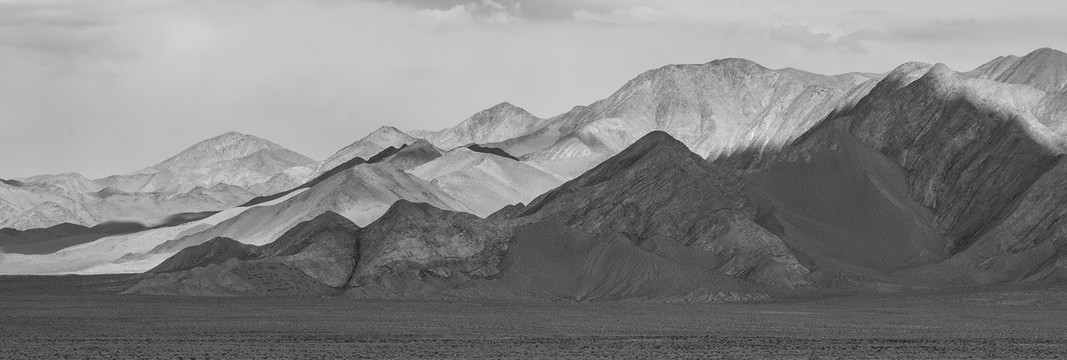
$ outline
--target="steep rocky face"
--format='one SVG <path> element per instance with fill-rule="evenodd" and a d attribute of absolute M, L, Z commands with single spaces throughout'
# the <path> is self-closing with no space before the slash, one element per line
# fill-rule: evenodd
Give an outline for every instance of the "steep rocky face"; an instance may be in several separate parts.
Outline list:
<path fill-rule="evenodd" d="M 908 63 L 893 71 L 853 108 L 804 135 L 767 166 L 749 176 L 775 203 L 775 220 L 780 221 L 785 242 L 819 268 L 834 267 L 904 283 L 939 284 L 962 284 L 1056 278 L 1062 274 L 1062 250 L 1062 171 L 1064 140 L 1035 117 L 1045 94 L 1031 86 L 1009 84 L 956 73 L 943 65 Z"/>
<path fill-rule="evenodd" d="M 1044 174 L 1016 199 L 1014 204 L 1006 209 L 1001 221 L 991 226 L 966 249 L 948 261 L 945 265 L 985 271 L 977 274 L 970 270 L 966 275 L 956 275 L 954 279 L 965 279 L 969 282 L 996 282 L 1025 280 L 1032 281 L 1062 281 L 1067 279 L 1067 229 L 1067 163 L 1060 157 L 1055 166 Z"/>
<path fill-rule="evenodd" d="M 699 155 L 713 159 L 741 150 L 754 149 L 774 150 L 786 144 L 823 119 L 839 106 L 856 84 L 853 80 L 806 73 L 796 70 L 771 70 L 749 61 L 740 59 L 725 59 L 698 65 L 672 65 L 647 72 L 630 81 L 610 97 L 585 107 L 580 107 L 550 120 L 557 128 L 560 138 L 549 147 L 529 155 L 530 159 L 540 160 L 573 158 L 601 154 L 613 155 L 650 131 L 661 130 L 671 134 Z"/>
<path fill-rule="evenodd" d="M 209 187 L 219 184 L 227 184 L 247 188 L 267 181 L 276 174 L 293 167 L 313 163 L 311 159 L 266 140 L 254 136 L 230 132 L 219 136 L 203 141 L 160 163 L 139 171 L 124 175 L 118 175 L 96 180 L 97 184 L 126 192 L 150 192 L 181 193 L 198 186 Z"/>
<path fill-rule="evenodd" d="M 384 215 L 366 228 L 360 235 L 359 261 L 348 287 L 349 296 L 416 297 L 434 292 L 447 291 L 459 283 L 488 278 L 499 272 L 498 264 L 512 231 L 506 222 L 496 222 L 486 221 L 469 214 L 442 210 L 427 204 L 399 200 Z M 437 282 L 453 284 L 433 286 Z"/>
<path fill-rule="evenodd" d="M 502 141 L 526 135 L 539 129 L 545 120 L 536 117 L 525 110 L 505 102 L 477 113 L 469 117 L 456 126 L 435 132 L 421 132 L 420 135 L 436 146 L 447 150 L 471 144 L 482 144 Z"/>
<path fill-rule="evenodd" d="M 389 147 L 399 148 L 405 145 L 413 144 L 417 139 L 391 126 L 383 126 L 359 140 L 339 150 L 328 158 L 317 165 L 315 172 L 308 178 L 313 178 L 319 176 L 325 172 L 353 159 L 357 158 L 368 159 Z"/>
<path fill-rule="evenodd" d="M 759 211 L 748 195 L 742 179 L 731 171 L 711 164 L 666 133 L 657 131 L 649 134 L 595 168 L 532 201 L 528 206 L 507 209 L 497 216 L 533 219 L 557 217 L 578 231 L 604 236 L 622 232 L 638 244 L 654 237 L 664 237 L 687 247 L 708 252 L 715 260 L 709 267 L 739 274 L 758 273 L 772 267 L 789 274 L 769 281 L 790 286 L 804 283 L 799 278 L 808 272 L 785 248 L 778 237 L 763 230 L 760 237 L 749 236 L 761 227 L 753 222 Z M 740 261 L 740 256 L 748 257 L 752 262 Z M 763 242 L 770 242 L 773 246 L 764 246 Z"/>
<path fill-rule="evenodd" d="M 847 122 L 850 133 L 903 167 L 906 172 L 910 193 L 924 205 L 934 210 L 934 221 L 950 240 L 947 251 L 956 252 L 966 247 L 992 224 L 1000 221 L 1014 200 L 1054 165 L 1063 150 L 1063 140 L 1042 125 L 1024 108 L 1019 108 L 1013 97 L 1017 88 L 986 80 L 969 80 L 942 65 L 907 64 L 894 71 L 846 116 L 837 121 Z"/>

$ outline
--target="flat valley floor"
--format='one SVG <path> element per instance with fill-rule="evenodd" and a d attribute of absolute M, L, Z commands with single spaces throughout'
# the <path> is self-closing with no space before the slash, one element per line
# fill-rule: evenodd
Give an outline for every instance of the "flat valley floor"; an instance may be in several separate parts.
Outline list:
<path fill-rule="evenodd" d="M 0 359 L 43 358 L 289 359 L 380 358 L 524 359 L 531 358 L 803 358 L 1067 358 L 1067 286 L 1007 287 L 929 291 L 881 295 L 821 296 L 754 304 L 665 304 L 475 301 L 446 302 L 363 300 L 339 298 L 209 298 L 106 295 L 98 285 L 122 277 L 8 277 L 0 277 Z"/>

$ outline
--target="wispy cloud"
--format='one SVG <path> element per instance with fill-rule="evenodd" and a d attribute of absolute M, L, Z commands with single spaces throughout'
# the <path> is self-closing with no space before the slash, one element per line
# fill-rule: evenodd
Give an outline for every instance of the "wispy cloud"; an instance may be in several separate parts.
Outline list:
<path fill-rule="evenodd" d="M 812 51 L 835 50 L 862 53 L 870 52 L 865 45 L 866 42 L 884 38 L 889 35 L 884 31 L 870 28 L 864 28 L 839 35 L 816 31 L 801 25 L 785 25 L 767 29 L 767 36 L 771 39 L 807 49 Z"/>
<path fill-rule="evenodd" d="M 467 24 L 473 21 L 502 24 L 518 20 L 521 12 L 521 4 L 516 2 L 504 3 L 493 0 L 480 0 L 455 5 L 447 9 L 438 9 L 432 8 L 420 9 L 415 12 L 416 16 L 438 25 L 460 25 Z"/>
<path fill-rule="evenodd" d="M 573 15 L 574 19 L 581 21 L 621 24 L 634 23 L 646 23 L 670 20 L 679 17 L 676 13 L 650 6 L 635 6 L 628 8 L 619 8 L 603 13 L 582 9 L 574 10 Z"/>

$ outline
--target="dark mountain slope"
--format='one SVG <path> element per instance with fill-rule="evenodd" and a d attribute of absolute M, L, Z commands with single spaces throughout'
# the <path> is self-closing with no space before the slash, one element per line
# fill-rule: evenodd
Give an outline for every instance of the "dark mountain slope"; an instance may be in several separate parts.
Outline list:
<path fill-rule="evenodd" d="M 146 272 L 150 274 L 157 274 L 170 273 L 202 267 L 214 264 L 221 264 L 231 259 L 242 260 L 249 260 L 258 257 L 259 253 L 258 247 L 241 243 L 229 238 L 219 237 L 202 244 L 188 247 Z"/>
<path fill-rule="evenodd" d="M 358 226 L 336 213 L 326 212 L 311 220 L 298 224 L 271 243 L 260 247 L 243 244 L 227 238 L 217 238 L 199 245 L 187 247 L 144 275 L 139 283 L 125 293 L 209 295 L 311 295 L 337 292 L 337 288 L 346 284 L 358 259 Z"/>
<path fill-rule="evenodd" d="M 774 204 L 773 219 L 783 227 L 778 232 L 789 247 L 802 254 L 807 266 L 813 270 L 829 268 L 855 272 L 880 274 L 944 259 L 945 243 L 941 234 L 935 227 L 932 212 L 911 198 L 905 178 L 906 173 L 896 164 L 838 127 L 828 124 L 808 135 L 805 140 L 793 148 L 780 160 L 749 176 L 752 186 L 767 195 Z"/>
<path fill-rule="evenodd" d="M 498 281 L 515 292 L 541 298 L 559 298 L 577 301 L 632 300 L 707 301 L 738 300 L 763 297 L 751 294 L 753 286 L 747 285 L 736 279 L 707 269 L 705 263 L 687 264 L 684 257 L 673 257 L 669 255 L 687 254 L 700 257 L 698 252 L 683 247 L 676 242 L 660 237 L 645 241 L 643 245 L 654 247 L 672 247 L 681 249 L 650 251 L 639 247 L 622 233 L 598 238 L 583 233 L 550 219 L 519 228 L 503 260 Z M 708 253 L 707 263 L 714 261 Z"/>
<path fill-rule="evenodd" d="M 1026 101 L 1027 88 L 983 79 L 968 78 L 941 65 L 909 63 L 893 71 L 850 110 L 806 133 L 767 166 L 749 174 L 750 181 L 767 193 L 776 207 L 775 216 L 783 225 L 783 239 L 809 262 L 828 264 L 851 271 L 880 273 L 879 277 L 898 282 L 934 285 L 984 283 L 1060 276 L 1063 244 L 1063 200 L 1067 194 L 1060 175 L 1064 141 L 1033 116 L 1037 102 Z"/>
<path fill-rule="evenodd" d="M 802 276 L 808 272 L 789 252 L 781 240 L 754 222 L 759 211 L 758 206 L 749 195 L 742 178 L 730 170 L 711 164 L 666 133 L 657 131 L 648 134 L 623 151 L 579 177 L 533 200 L 528 206 L 505 209 L 495 216 L 521 218 L 531 221 L 551 216 L 561 218 L 568 225 L 582 232 L 600 236 L 623 232 L 638 245 L 652 237 L 661 236 L 693 249 L 713 253 L 711 267 L 732 275 L 753 275 L 752 280 L 791 286 L 803 284 Z M 770 273 L 778 274 L 771 277 L 763 277 Z"/>
<path fill-rule="evenodd" d="M 924 205 L 933 208 L 936 223 L 949 239 L 947 250 L 954 253 L 964 249 L 991 224 L 1000 221 L 1015 199 L 1055 164 L 1063 150 L 1063 140 L 1028 116 L 1024 110 L 1011 106 L 1010 87 L 980 80 L 967 80 L 943 65 L 908 64 L 897 69 L 851 112 L 837 121 L 846 123 L 850 132 L 859 139 L 902 166 L 907 173 L 909 192 Z"/>
<path fill-rule="evenodd" d="M 326 257 L 330 263 L 353 261 L 354 267 L 338 266 L 318 269 L 287 260 L 289 252 L 278 250 L 267 253 L 265 249 L 303 248 L 304 239 L 319 238 L 295 229 L 261 249 L 261 257 L 250 262 L 229 261 L 220 266 L 189 270 L 183 275 L 148 279 L 129 291 L 139 293 L 182 291 L 192 285 L 174 285 L 190 281 L 202 289 L 219 289 L 213 281 L 234 281 L 220 270 L 245 268 L 246 276 L 231 272 L 242 280 L 251 274 L 270 275 L 247 270 L 248 263 L 280 262 L 287 269 L 297 269 L 317 282 L 290 286 L 318 293 L 319 285 L 339 286 L 336 280 L 348 278 L 342 289 L 347 296 L 381 298 L 528 298 L 586 300 L 729 301 L 763 298 L 762 292 L 727 275 L 787 286 L 802 285 L 805 272 L 778 238 L 752 221 L 758 211 L 745 197 L 741 179 L 689 152 L 686 147 L 664 133 L 653 133 L 591 172 L 539 198 L 529 207 L 512 212 L 520 216 L 499 215 L 486 219 L 399 199 L 383 215 L 355 235 L 358 251 L 346 252 L 337 247 Z M 256 284 L 235 293 L 261 293 Z M 576 271 L 561 274 L 548 270 L 563 266 Z M 616 196 L 633 198 L 621 203 Z"/>

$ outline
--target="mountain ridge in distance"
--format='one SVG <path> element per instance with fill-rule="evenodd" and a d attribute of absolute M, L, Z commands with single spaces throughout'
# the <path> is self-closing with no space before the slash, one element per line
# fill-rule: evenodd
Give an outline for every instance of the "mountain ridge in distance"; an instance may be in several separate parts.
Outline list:
<path fill-rule="evenodd" d="M 703 64 L 665 66 L 640 74 L 607 98 L 548 119 L 493 115 L 521 112 L 508 103 L 492 107 L 446 130 L 411 134 L 470 143 L 445 151 L 428 138 L 378 152 L 381 164 L 356 164 L 274 205 L 255 207 L 194 234 L 183 234 L 154 256 L 175 255 L 212 260 L 168 274 L 149 274 L 132 293 L 243 295 L 287 294 L 387 298 L 452 299 L 470 298 L 665 301 L 752 301 L 776 294 L 828 291 L 888 291 L 981 284 L 1053 282 L 1067 279 L 1067 247 L 1059 234 L 1067 232 L 1064 121 L 1060 63 L 1066 61 L 1056 50 L 1041 49 L 1022 57 L 1001 57 L 971 72 L 958 72 L 940 64 L 908 63 L 884 74 L 819 75 L 790 68 L 773 70 L 743 59 L 722 59 Z M 359 226 L 343 236 L 296 235 L 301 224 L 333 211 Z M 321 251 L 242 259 L 244 245 L 321 242 Z M 480 131 L 500 125 L 504 135 L 493 139 Z M 510 158 L 470 150 L 498 148 Z M 285 280 L 284 284 L 255 280 L 267 276 Z M 396 139 L 411 135 L 382 128 Z M 354 209 L 377 208 L 359 215 Z"/>
<path fill-rule="evenodd" d="M 109 187 L 127 192 L 159 192 L 178 193 L 187 191 L 196 186 L 210 187 L 219 183 L 247 187 L 264 182 L 277 173 L 293 167 L 310 164 L 313 160 L 274 143 L 254 136 L 231 131 L 199 142 L 171 157 L 159 163 L 128 174 L 105 177 L 95 181 L 102 187 Z"/>

